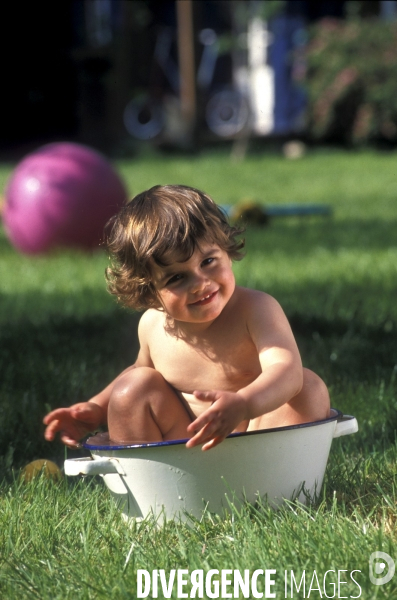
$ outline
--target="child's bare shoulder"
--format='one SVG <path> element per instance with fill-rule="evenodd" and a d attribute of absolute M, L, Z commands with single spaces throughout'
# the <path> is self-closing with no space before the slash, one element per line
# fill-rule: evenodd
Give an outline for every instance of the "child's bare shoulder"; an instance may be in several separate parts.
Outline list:
<path fill-rule="evenodd" d="M 282 308 L 277 300 L 272 296 L 265 292 L 247 288 L 238 288 L 237 313 L 244 316 L 245 320 L 250 331 L 258 330 L 271 330 L 286 321 L 286 317 Z"/>
<path fill-rule="evenodd" d="M 287 318 L 282 308 L 277 300 L 267 293 L 255 290 L 245 288 L 241 288 L 241 309 L 238 305 L 238 312 L 245 315 L 245 321 L 249 332 L 256 345 L 260 348 L 264 347 L 268 348 L 270 344 L 290 346 L 293 335 Z"/>
<path fill-rule="evenodd" d="M 267 310 L 277 310 L 280 306 L 277 300 L 266 292 L 238 286 L 236 287 L 237 297 L 237 304 L 239 308 L 245 308 L 251 311 L 260 310 L 260 311 Z"/>
<path fill-rule="evenodd" d="M 164 313 L 156 309 L 149 308 L 142 315 L 139 322 L 138 329 L 139 335 L 146 338 L 149 334 L 158 324 L 163 323 L 164 319 Z"/>

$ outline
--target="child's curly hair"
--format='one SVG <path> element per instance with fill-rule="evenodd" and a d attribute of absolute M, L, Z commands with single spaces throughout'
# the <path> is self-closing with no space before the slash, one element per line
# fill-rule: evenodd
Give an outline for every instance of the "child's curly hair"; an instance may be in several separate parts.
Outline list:
<path fill-rule="evenodd" d="M 181 262 L 188 260 L 202 241 L 216 243 L 222 250 L 226 251 L 231 259 L 240 260 L 243 256 L 244 240 L 235 238 L 244 230 L 229 225 L 225 214 L 208 195 L 194 188 L 178 185 L 158 185 L 136 196 L 114 217 L 110 220 L 107 226 L 108 233 L 106 243 L 111 256 L 111 267 L 105 269 L 109 292 L 117 296 L 118 300 L 126 306 L 139 310 L 161 306 L 153 281 L 151 268 L 154 262 L 160 266 L 165 266 L 177 260 Z"/>

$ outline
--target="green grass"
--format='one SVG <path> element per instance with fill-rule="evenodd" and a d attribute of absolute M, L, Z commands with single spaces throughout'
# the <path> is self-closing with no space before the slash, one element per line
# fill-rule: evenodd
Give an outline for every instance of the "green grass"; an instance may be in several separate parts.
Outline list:
<path fill-rule="evenodd" d="M 158 183 L 184 183 L 207 190 L 220 204 L 232 204 L 249 198 L 268 204 L 325 202 L 333 207 L 333 217 L 275 219 L 268 228 L 247 230 L 247 256 L 234 266 L 238 283 L 270 292 L 281 302 L 291 322 L 306 366 L 318 372 L 329 384 L 333 406 L 358 417 L 360 433 L 334 440 L 321 496 L 307 508 L 291 502 L 276 513 L 264 506 L 237 509 L 226 519 L 208 515 L 188 526 L 172 522 L 158 528 L 150 521 L 126 527 L 100 480 L 51 482 L 41 478 L 25 483 L 19 479 L 19 469 L 36 458 L 53 459 L 61 466 L 66 452 L 59 443 L 49 444 L 43 440 L 42 416 L 50 409 L 89 398 L 134 359 L 137 350 L 136 329 L 138 316 L 118 308 L 105 289 L 106 255 L 61 251 L 46 256 L 29 257 L 16 253 L 0 230 L 0 423 L 0 597 L 7 599 L 136 598 L 136 569 L 227 569 L 276 569 L 276 598 L 284 598 L 284 570 L 293 570 L 298 581 L 305 569 L 309 578 L 316 569 L 320 582 L 328 569 L 351 571 L 357 569 L 362 598 L 397 598 L 397 576 L 383 587 L 370 584 L 367 563 L 370 553 L 381 549 L 397 559 L 396 526 L 397 316 L 397 284 L 396 209 L 397 157 L 395 153 L 316 151 L 295 162 L 270 153 L 251 153 L 243 163 L 233 164 L 227 151 L 208 151 L 196 156 L 142 155 L 115 163 L 132 195 Z M 359 589 L 351 583 L 341 587 L 340 597 L 358 596 Z M 0 166 L 0 185 L 4 185 L 13 165 Z M 84 451 L 67 452 L 69 457 L 82 456 Z M 320 592 L 313 590 L 309 598 L 320 598 Z M 332 598 L 332 586 L 324 590 Z M 302 590 L 292 597 L 303 598 Z"/>

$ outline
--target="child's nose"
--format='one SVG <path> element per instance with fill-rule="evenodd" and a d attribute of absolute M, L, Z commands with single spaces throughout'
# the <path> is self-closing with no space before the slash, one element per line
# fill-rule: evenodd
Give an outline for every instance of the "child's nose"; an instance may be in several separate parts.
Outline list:
<path fill-rule="evenodd" d="M 208 279 L 203 274 L 199 273 L 193 276 L 191 286 L 191 292 L 193 293 L 197 293 L 202 291 L 207 287 L 208 283 Z"/>

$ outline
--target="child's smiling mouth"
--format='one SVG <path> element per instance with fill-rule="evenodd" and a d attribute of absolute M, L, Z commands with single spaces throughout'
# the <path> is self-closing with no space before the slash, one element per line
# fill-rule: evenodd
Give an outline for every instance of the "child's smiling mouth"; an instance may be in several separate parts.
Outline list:
<path fill-rule="evenodd" d="M 211 293 L 206 296 L 195 302 L 191 303 L 191 305 L 196 306 L 203 305 L 208 303 L 212 301 L 215 296 L 218 292 L 218 290 L 215 290 L 217 291 Z"/>

